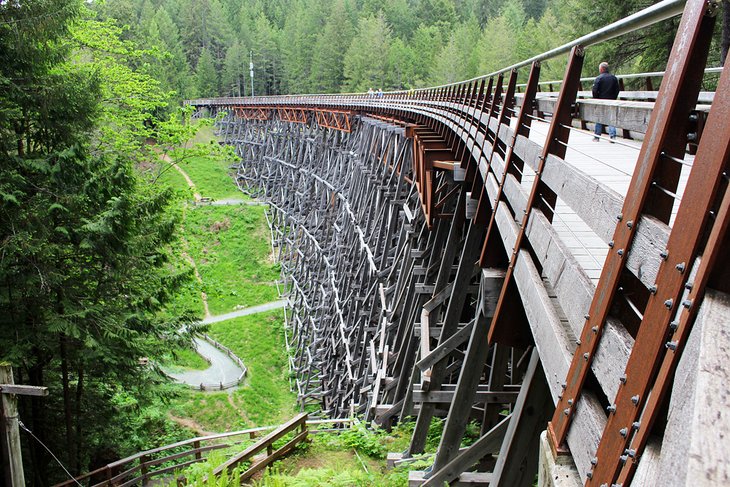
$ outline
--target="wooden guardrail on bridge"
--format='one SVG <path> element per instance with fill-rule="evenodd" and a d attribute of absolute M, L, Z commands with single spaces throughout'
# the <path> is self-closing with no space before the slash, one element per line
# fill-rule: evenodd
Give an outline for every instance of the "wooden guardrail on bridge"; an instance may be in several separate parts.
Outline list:
<path fill-rule="evenodd" d="M 307 413 L 301 413 L 265 436 L 260 440 L 215 469 L 212 473 L 212 477 L 218 477 L 225 472 L 230 472 L 237 467 L 252 460 L 259 453 L 266 449 L 266 455 L 256 460 L 239 475 L 239 480 L 243 482 L 249 479 L 268 465 L 280 459 L 293 450 L 296 445 L 306 440 L 308 434 L 307 423 Z M 294 437 L 274 451 L 273 443 L 290 433 L 295 433 Z M 296 432 L 297 428 L 301 431 Z M 208 482 L 207 478 L 204 483 Z"/>

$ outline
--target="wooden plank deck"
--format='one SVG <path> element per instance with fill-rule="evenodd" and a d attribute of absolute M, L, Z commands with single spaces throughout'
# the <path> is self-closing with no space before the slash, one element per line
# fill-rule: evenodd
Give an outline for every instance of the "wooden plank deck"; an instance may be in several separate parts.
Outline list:
<path fill-rule="evenodd" d="M 576 129 L 572 131 L 565 158 L 567 163 L 615 191 L 623 197 L 626 193 L 635 167 L 642 141 L 618 138 L 616 143 L 610 144 L 607 134 L 598 142 L 593 141 L 593 132 Z M 606 243 L 566 204 L 558 198 L 553 226 L 560 237 L 594 284 L 598 282 L 608 249 Z M 529 139 L 543 147 L 549 124 L 535 119 L 532 124 Z M 683 165 L 677 194 L 681 197 L 691 168 Z M 521 183 L 526 192 L 531 188 L 534 178 L 534 172 L 526 171 Z M 678 199 L 673 208 L 671 224 L 673 223 L 679 203 Z M 694 156 L 687 154 L 685 160 L 688 164 L 692 163 Z M 515 129 L 515 117 L 510 128 Z"/>

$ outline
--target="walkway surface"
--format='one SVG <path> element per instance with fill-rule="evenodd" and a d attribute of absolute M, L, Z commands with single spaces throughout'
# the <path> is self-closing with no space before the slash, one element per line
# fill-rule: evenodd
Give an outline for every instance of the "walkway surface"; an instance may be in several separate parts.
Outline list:
<path fill-rule="evenodd" d="M 565 161 L 604 184 L 622 196 L 626 194 L 634 171 L 641 147 L 642 141 L 619 138 L 612 144 L 605 135 L 599 142 L 594 141 L 592 132 L 573 128 L 571 133 Z M 559 199 L 556 206 L 555 218 L 553 224 L 557 233 L 594 283 L 598 282 L 608 249 L 607 244 L 593 232 L 587 224 L 569 207 Z M 543 146 L 549 128 L 548 124 L 540 121 L 534 121 L 529 139 Z M 680 199 L 689 176 L 689 166 L 683 166 L 677 193 Z M 533 183 L 534 172 L 523 177 L 522 184 L 528 195 Z M 679 198 L 675 203 L 673 210 L 672 223 L 680 202 Z M 692 163 L 694 156 L 686 155 L 685 160 L 688 165 Z M 515 129 L 516 119 L 512 118 L 512 128 Z"/>
<path fill-rule="evenodd" d="M 215 323 L 243 316 L 264 312 L 285 307 L 287 301 L 283 300 L 279 300 L 247 308 L 224 314 L 207 317 L 200 322 L 203 324 L 208 324 Z"/>
<path fill-rule="evenodd" d="M 238 365 L 225 354 L 203 339 L 195 338 L 194 342 L 197 352 L 212 363 L 210 367 L 204 370 L 194 370 L 178 373 L 169 373 L 167 374 L 178 382 L 198 387 L 200 384 L 211 385 L 234 382 L 240 377 L 242 370 Z M 283 308 L 287 302 L 283 300 L 279 300 L 225 314 L 208 317 L 201 321 L 202 324 L 210 324 L 228 320 L 239 317 Z"/>
<path fill-rule="evenodd" d="M 168 373 L 168 375 L 177 381 L 183 383 L 193 386 L 198 386 L 201 384 L 210 385 L 233 382 L 237 381 L 243 371 L 240 367 L 225 354 L 203 339 L 195 338 L 194 342 L 196 350 L 199 354 L 210 361 L 211 366 L 204 370 L 191 370 L 179 373 Z"/>

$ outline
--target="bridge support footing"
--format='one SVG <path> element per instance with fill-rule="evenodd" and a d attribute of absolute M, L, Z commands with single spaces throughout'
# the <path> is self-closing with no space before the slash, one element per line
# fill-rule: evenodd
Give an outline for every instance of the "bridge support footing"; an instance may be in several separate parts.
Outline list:
<path fill-rule="evenodd" d="M 550 443 L 547 437 L 547 431 L 543 431 L 540 436 L 540 450 L 538 474 L 538 487 L 580 487 L 582 484 L 578 471 L 570 455 L 555 455 L 552 450 Z"/>

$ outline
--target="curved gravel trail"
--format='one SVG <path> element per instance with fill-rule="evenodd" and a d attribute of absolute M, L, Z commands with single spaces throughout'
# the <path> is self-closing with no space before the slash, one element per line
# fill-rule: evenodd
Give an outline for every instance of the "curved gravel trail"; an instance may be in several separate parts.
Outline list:
<path fill-rule="evenodd" d="M 209 385 L 232 382 L 238 379 L 243 370 L 237 364 L 225 354 L 203 339 L 195 338 L 194 341 L 197 352 L 202 356 L 210 361 L 211 366 L 204 370 L 193 370 L 177 373 L 168 372 L 168 375 L 178 381 L 192 386 Z M 208 317 L 201 321 L 202 325 L 219 322 L 239 317 L 268 311 L 281 308 L 286 305 L 286 300 L 280 300 L 220 315 Z M 240 358 L 245 362 L 245 356 Z"/>

